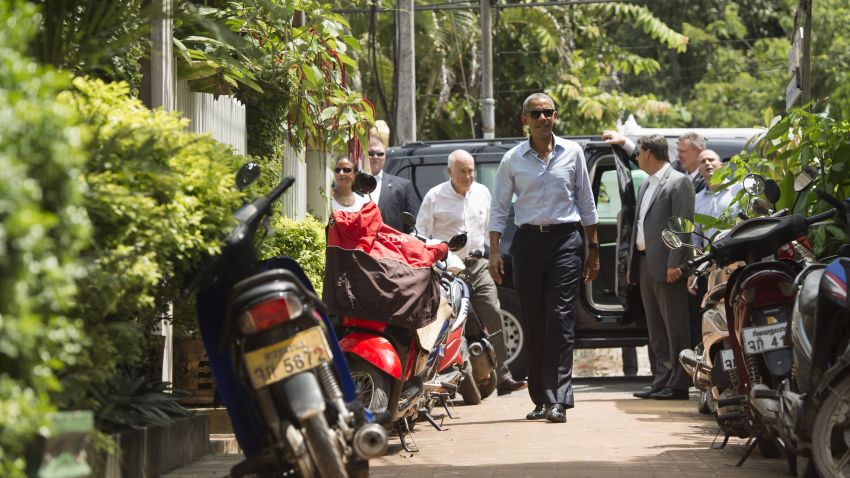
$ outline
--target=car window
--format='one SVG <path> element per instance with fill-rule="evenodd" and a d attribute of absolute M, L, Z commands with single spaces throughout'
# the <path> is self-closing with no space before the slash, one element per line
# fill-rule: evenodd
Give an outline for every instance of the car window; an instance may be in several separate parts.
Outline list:
<path fill-rule="evenodd" d="M 600 188 L 597 200 L 597 213 L 600 224 L 615 224 L 617 220 L 617 216 L 621 209 L 621 201 L 619 192 L 617 170 L 607 170 L 602 173 L 600 184 Z"/>

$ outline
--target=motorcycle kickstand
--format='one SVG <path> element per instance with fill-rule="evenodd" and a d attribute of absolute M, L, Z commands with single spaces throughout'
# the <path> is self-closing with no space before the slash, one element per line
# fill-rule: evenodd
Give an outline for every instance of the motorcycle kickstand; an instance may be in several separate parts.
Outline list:
<path fill-rule="evenodd" d="M 717 438 L 721 432 L 721 429 L 718 429 L 718 430 L 710 447 L 712 449 L 724 449 L 728 443 L 730 436 L 730 435 L 727 431 L 722 442 L 719 446 L 715 446 L 715 445 Z"/>
<path fill-rule="evenodd" d="M 748 447 L 746 451 L 739 461 L 734 465 L 737 467 L 741 467 L 746 460 L 747 460 L 758 444 L 759 439 L 760 438 L 756 437 L 751 439 L 747 444 Z"/>
<path fill-rule="evenodd" d="M 455 419 L 456 417 L 450 412 L 447 397 L 446 395 L 441 395 L 440 398 L 441 403 L 447 415 L 450 419 Z"/>
<path fill-rule="evenodd" d="M 438 431 L 442 431 L 446 430 L 442 428 L 442 418 L 440 424 L 437 424 L 436 420 L 435 419 L 430 413 L 430 412 L 422 410 L 423 411 L 420 411 L 427 421 Z"/>
<path fill-rule="evenodd" d="M 411 453 L 418 452 L 419 450 L 410 432 L 408 422 L 406 417 L 397 422 L 396 425 L 402 447 L 406 452 Z M 409 436 L 413 447 L 412 449 L 406 440 L 405 435 Z"/>

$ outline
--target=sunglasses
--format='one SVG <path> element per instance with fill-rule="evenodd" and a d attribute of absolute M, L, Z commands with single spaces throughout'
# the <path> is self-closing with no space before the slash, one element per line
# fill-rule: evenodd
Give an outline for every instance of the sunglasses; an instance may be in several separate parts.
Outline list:
<path fill-rule="evenodd" d="M 335 167 L 334 172 L 338 174 L 342 172 L 343 173 L 348 174 L 353 172 L 353 168 L 345 167 Z"/>
<path fill-rule="evenodd" d="M 381 157 L 385 156 L 385 152 L 381 151 L 370 151 L 366 154 L 371 157 L 374 156 Z"/>
<path fill-rule="evenodd" d="M 532 110 L 528 111 L 528 114 L 531 118 L 536 119 L 540 118 L 541 114 L 547 118 L 551 118 L 556 113 L 556 109 L 545 109 L 541 110 Z"/>

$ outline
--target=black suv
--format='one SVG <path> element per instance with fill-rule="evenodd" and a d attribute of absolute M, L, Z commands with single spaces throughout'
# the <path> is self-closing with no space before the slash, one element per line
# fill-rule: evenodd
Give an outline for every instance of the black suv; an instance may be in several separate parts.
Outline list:
<path fill-rule="evenodd" d="M 598 232 L 600 245 L 600 275 L 594 282 L 582 286 L 575 332 L 577 348 L 640 346 L 648 343 L 644 313 L 639 291 L 636 287 L 626 287 L 625 276 L 631 226 L 633 221 L 637 191 L 646 174 L 630 161 L 620 148 L 613 148 L 598 137 L 568 137 L 583 147 L 599 216 Z M 433 187 L 447 180 L 447 156 L 456 149 L 465 149 L 475 158 L 476 180 L 492 191 L 498 166 L 504 154 L 525 138 L 416 142 L 388 149 L 384 171 L 408 179 L 412 182 L 420 199 Z M 525 326 L 512 280 L 511 259 L 507 252 L 516 230 L 512 208 L 500 246 L 505 265 L 505 279 L 498 289 L 502 310 L 511 371 L 518 377 L 526 374 Z M 748 140 L 759 130 L 699 130 L 707 139 L 707 147 L 716 151 L 725 160 L 746 148 Z M 670 147 L 671 159 L 675 158 L 677 137 L 685 130 L 643 130 L 666 133 Z"/>

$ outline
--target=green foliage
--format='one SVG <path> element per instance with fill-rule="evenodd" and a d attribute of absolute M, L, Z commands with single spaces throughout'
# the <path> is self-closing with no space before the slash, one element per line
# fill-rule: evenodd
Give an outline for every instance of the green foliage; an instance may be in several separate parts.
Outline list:
<path fill-rule="evenodd" d="M 358 51 L 358 44 L 349 33 L 349 25 L 343 17 L 332 12 L 329 4 L 314 0 L 289 2 L 278 0 L 252 0 L 205 7 L 196 11 L 203 19 L 184 31 L 178 32 L 180 57 L 188 67 L 183 69 L 196 86 L 200 81 L 217 93 L 235 89 L 238 97 L 247 104 L 248 152 L 253 155 L 271 156 L 279 160 L 284 139 L 297 148 L 301 148 L 309 142 L 333 149 L 341 149 L 351 139 L 363 141 L 374 119 L 371 104 L 350 87 L 348 79 L 358 63 L 350 56 Z M 301 15 L 304 19 L 303 25 L 293 26 L 293 19 Z M 237 82 L 245 83 L 253 88 L 238 88 Z M 240 40 L 233 39 L 231 33 L 238 33 Z"/>
<path fill-rule="evenodd" d="M 54 409 L 49 396 L 62 388 L 56 375 L 65 367 L 75 364 L 81 347 L 87 345 L 80 324 L 69 312 L 74 304 L 75 280 L 85 273 L 76 257 L 88 234 L 88 222 L 82 208 L 80 135 L 73 110 L 56 100 L 56 93 L 67 85 L 67 77 L 51 69 L 39 66 L 23 54 L 35 31 L 31 19 L 37 14 L 35 8 L 20 1 L 0 1 L 0 75 L 0 475 L 7 477 L 24 476 L 23 448 L 36 434 L 49 434 L 47 416 Z"/>
<path fill-rule="evenodd" d="M 299 222 L 289 218 L 277 216 L 271 221 L 272 235 L 265 237 L 259 252 L 262 259 L 278 256 L 286 256 L 295 259 L 303 269 L 317 291 L 321 291 L 325 270 L 325 250 L 326 242 L 325 225 L 312 216 L 308 215 L 303 221 Z"/>
<path fill-rule="evenodd" d="M 97 77 L 107 81 L 126 81 L 135 95 L 139 92 L 142 76 L 140 60 L 144 57 L 149 46 L 150 21 L 154 17 L 150 11 L 143 9 L 143 0 L 35 0 L 43 6 L 41 16 L 36 18 L 42 22 L 41 28 L 32 46 L 33 53 L 41 63 L 50 64 L 77 74 Z"/>
<path fill-rule="evenodd" d="M 788 81 L 787 64 L 790 43 L 784 38 L 768 38 L 755 40 L 747 50 L 741 50 L 738 43 L 726 43 L 727 40 L 744 40 L 748 33 L 741 22 L 738 5 L 730 4 L 725 7 L 723 18 L 710 23 L 703 30 L 685 23 L 684 31 L 692 40 L 694 48 L 712 51 L 708 57 L 705 74 L 695 86 L 686 107 L 694 114 L 693 124 L 721 127 L 747 127 L 760 123 L 760 112 L 769 107 L 779 110 L 784 108 L 784 90 Z"/>
<path fill-rule="evenodd" d="M 753 172 L 777 181 L 780 187 L 781 197 L 776 208 L 793 208 L 797 195 L 793 188 L 794 178 L 805 166 L 814 166 L 821 171 L 814 186 L 805 197 L 798 201 L 795 210 L 808 216 L 831 209 L 829 205 L 816 198 L 814 191 L 822 190 L 841 198 L 850 197 L 850 169 L 846 160 L 850 155 L 850 123 L 846 120 L 839 121 L 824 115 L 811 113 L 805 109 L 794 109 L 786 115 L 770 120 L 770 128 L 756 144 L 752 153 L 738 155 L 731 160 L 733 167 L 719 169 L 716 181 L 740 183 L 746 174 Z M 813 229 L 809 232 L 817 255 L 828 255 L 834 253 L 839 245 L 848 242 L 846 232 L 832 225 Z M 739 195 L 741 207 L 746 208 L 746 197 Z M 771 119 L 772 113 L 769 109 L 764 115 Z"/>
<path fill-rule="evenodd" d="M 186 121 L 159 110 L 151 111 L 129 96 L 127 84 L 77 78 L 74 82 L 74 92 L 64 96 L 90 128 L 85 146 L 90 154 L 84 174 L 89 189 L 85 206 L 94 228 L 91 246 L 82 252 L 90 266 L 89 275 L 81 283 L 76 312 L 85 322 L 85 329 L 92 342 L 76 367 L 63 377 L 74 393 L 63 396 L 63 405 L 99 408 L 97 400 L 82 390 L 102 390 L 121 366 L 133 367 L 144 358 L 146 341 L 154 340 L 150 332 L 157 319 L 168 316 L 168 303 L 182 300 L 180 292 L 204 257 L 217 252 L 222 235 L 232 224 L 232 213 L 241 202 L 241 194 L 235 190 L 234 177 L 240 158 L 208 136 L 195 135 L 185 130 Z"/>
<path fill-rule="evenodd" d="M 146 380 L 145 377 L 128 372 L 122 372 L 108 380 L 105 389 L 94 391 L 94 400 L 100 404 L 97 417 L 97 426 L 99 430 L 107 432 L 119 431 L 123 429 L 154 425 L 167 425 L 173 422 L 173 417 L 188 416 L 192 413 L 176 401 L 188 393 L 172 389 L 169 383 L 156 380 Z"/>

